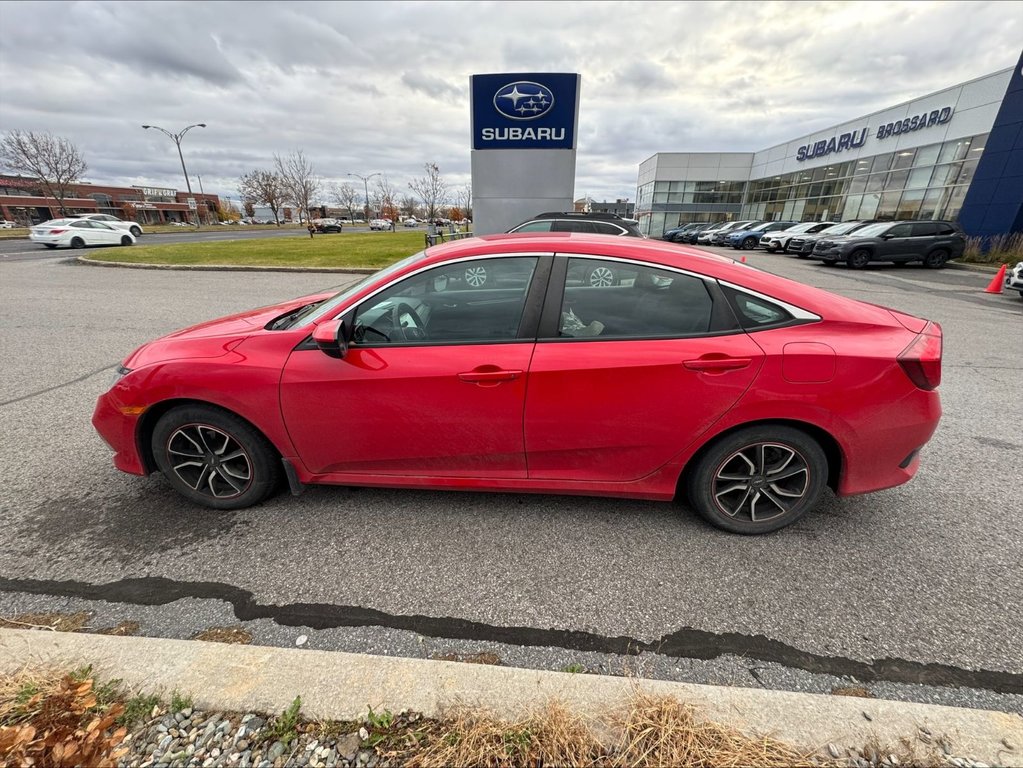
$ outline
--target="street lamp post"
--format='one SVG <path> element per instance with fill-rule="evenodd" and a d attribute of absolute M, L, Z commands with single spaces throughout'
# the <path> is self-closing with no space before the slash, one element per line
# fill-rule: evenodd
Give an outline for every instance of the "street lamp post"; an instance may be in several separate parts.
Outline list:
<path fill-rule="evenodd" d="M 365 176 L 355 173 L 347 173 L 347 176 L 359 178 L 364 181 L 365 207 L 365 213 L 367 224 L 369 220 L 368 182 L 368 180 L 376 176 L 382 175 L 378 172 Z"/>
<path fill-rule="evenodd" d="M 143 129 L 155 129 L 163 133 L 174 141 L 177 148 L 182 168 L 186 183 L 186 187 L 190 198 L 192 194 L 189 177 L 186 169 L 181 148 L 181 142 L 185 135 L 191 128 L 197 127 L 206 128 L 206 123 L 200 123 L 187 126 L 178 133 L 172 133 L 161 127 L 153 125 L 142 125 Z M 198 211 L 196 211 L 196 226 L 199 227 Z"/>

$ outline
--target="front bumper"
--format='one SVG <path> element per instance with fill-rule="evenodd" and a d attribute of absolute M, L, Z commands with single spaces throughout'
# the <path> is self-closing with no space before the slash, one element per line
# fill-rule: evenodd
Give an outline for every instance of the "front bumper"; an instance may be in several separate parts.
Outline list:
<path fill-rule="evenodd" d="M 103 439 L 114 451 L 113 463 L 116 468 L 127 473 L 144 476 L 148 474 L 137 443 L 138 422 L 142 415 L 127 415 L 121 409 L 122 404 L 112 389 L 98 397 L 91 423 Z"/>

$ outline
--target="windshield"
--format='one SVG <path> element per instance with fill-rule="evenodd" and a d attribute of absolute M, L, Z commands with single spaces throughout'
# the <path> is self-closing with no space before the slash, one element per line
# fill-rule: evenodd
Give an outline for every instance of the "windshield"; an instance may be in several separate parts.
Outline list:
<path fill-rule="evenodd" d="M 421 251 L 367 276 L 333 297 L 321 303 L 310 305 L 302 314 L 298 315 L 289 323 L 289 327 L 293 327 L 310 322 L 317 321 L 328 316 L 355 294 L 368 282 L 373 281 L 387 277 L 400 271 L 410 264 L 426 257 L 425 251 Z"/>
<path fill-rule="evenodd" d="M 873 237 L 883 233 L 892 225 L 889 223 L 879 223 L 866 226 L 856 231 L 857 236 L 868 237 Z"/>
<path fill-rule="evenodd" d="M 805 222 L 800 224 L 794 225 L 785 231 L 798 233 L 801 232 L 806 232 L 813 228 L 813 227 L 818 226 L 819 222 Z"/>
<path fill-rule="evenodd" d="M 845 234 L 862 225 L 862 222 L 847 222 L 830 227 L 828 227 L 818 233 L 818 234 L 832 236 Z"/>

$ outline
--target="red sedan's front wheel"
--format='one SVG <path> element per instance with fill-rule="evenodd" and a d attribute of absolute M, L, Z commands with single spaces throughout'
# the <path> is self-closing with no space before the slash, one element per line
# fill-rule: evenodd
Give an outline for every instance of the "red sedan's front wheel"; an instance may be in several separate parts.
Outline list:
<path fill-rule="evenodd" d="M 702 517 L 715 526 L 734 533 L 757 534 L 775 531 L 796 521 L 816 505 L 824 489 L 828 473 L 827 458 L 818 443 L 805 433 L 791 427 L 766 425 L 740 430 L 716 442 L 700 458 L 689 474 L 687 488 L 690 503 Z"/>
<path fill-rule="evenodd" d="M 216 509 L 238 509 L 260 503 L 277 489 L 281 475 L 279 459 L 267 439 L 248 423 L 233 414 L 213 407 L 197 405 L 174 408 L 161 417 L 154 430 L 151 445 L 157 465 L 174 489 L 193 502 Z"/>

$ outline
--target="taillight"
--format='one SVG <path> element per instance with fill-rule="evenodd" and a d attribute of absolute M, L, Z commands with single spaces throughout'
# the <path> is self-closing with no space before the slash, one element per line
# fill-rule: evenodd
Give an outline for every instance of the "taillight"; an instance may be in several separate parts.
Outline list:
<path fill-rule="evenodd" d="M 67 231 L 66 229 L 51 229 L 50 231 L 49 229 L 49 234 L 59 234 L 63 233 Z"/>
<path fill-rule="evenodd" d="M 929 391 L 937 388 L 941 381 L 942 331 L 937 323 L 929 322 L 910 344 L 898 357 L 899 364 L 910 379 L 918 388 Z"/>

